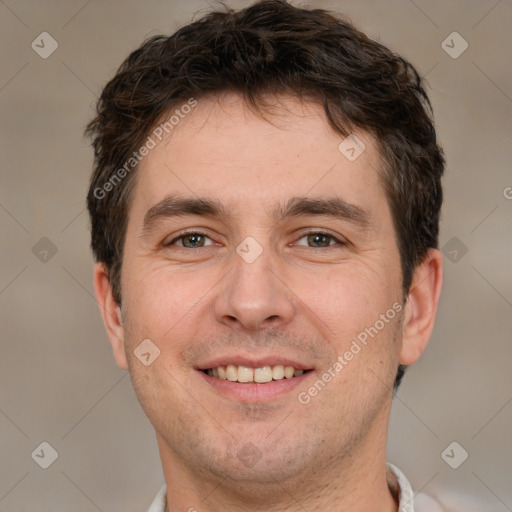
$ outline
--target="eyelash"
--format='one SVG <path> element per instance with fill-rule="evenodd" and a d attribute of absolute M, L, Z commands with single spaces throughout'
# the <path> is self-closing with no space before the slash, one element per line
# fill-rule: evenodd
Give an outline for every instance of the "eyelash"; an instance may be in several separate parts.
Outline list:
<path fill-rule="evenodd" d="M 195 231 L 183 232 L 181 233 L 171 241 L 164 243 L 164 246 L 169 247 L 167 246 L 176 245 L 175 242 L 188 236 L 195 235 L 199 235 L 205 237 L 210 238 L 207 233 L 204 232 L 199 230 L 193 230 Z M 183 246 L 184 250 L 185 249 L 187 248 Z"/>
<path fill-rule="evenodd" d="M 335 245 L 346 246 L 348 243 L 339 239 L 333 235 L 331 233 L 319 230 L 316 230 L 302 233 L 298 240 L 313 235 L 321 235 L 329 237 L 337 243 L 331 245 L 326 246 L 328 247 L 334 247 Z M 192 235 L 199 235 L 211 239 L 208 234 L 202 231 L 198 230 L 186 232 L 181 233 L 171 241 L 164 244 L 165 248 L 176 244 L 177 241 Z M 314 249 L 327 248 L 325 247 L 306 247 Z M 187 250 L 189 248 L 182 246 L 177 246 Z"/>
<path fill-rule="evenodd" d="M 317 249 L 333 247 L 337 245 L 342 246 L 346 246 L 348 242 L 341 240 L 332 234 L 326 231 L 318 230 L 313 230 L 301 234 L 301 236 L 297 239 L 300 240 L 303 238 L 308 237 L 312 235 L 322 235 L 328 237 L 336 243 L 330 246 L 330 244 L 326 247 L 313 247 L 305 246 L 312 249 Z"/>

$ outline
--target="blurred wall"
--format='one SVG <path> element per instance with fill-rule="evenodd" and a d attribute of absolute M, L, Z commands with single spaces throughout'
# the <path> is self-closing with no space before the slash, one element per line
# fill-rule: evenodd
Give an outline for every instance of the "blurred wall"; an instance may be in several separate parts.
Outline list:
<path fill-rule="evenodd" d="M 209 8 L 206 0 L 183 1 L 67 1 L 5 0 L 0 3 L 0 89 L 1 149 L 0 222 L 2 237 L 0 287 L 1 342 L 0 375 L 0 511 L 75 512 L 145 510 L 163 481 L 154 435 L 132 392 L 129 376 L 115 366 L 93 295 L 92 269 L 85 198 L 93 154 L 81 132 L 93 113 L 93 101 L 122 60 L 145 38 L 160 33 L 169 33 Z M 464 495 L 479 511 L 512 511 L 512 371 L 512 270 L 512 87 L 511 50 L 512 2 L 492 0 L 427 0 L 355 1 L 333 0 L 302 3 L 343 12 L 361 29 L 411 60 L 428 82 L 440 139 L 447 157 L 441 243 L 445 259 L 445 284 L 435 331 L 424 357 L 408 372 L 395 400 L 390 429 L 389 458 L 409 476 L 415 489 L 439 496 L 447 503 Z M 249 6 L 248 0 L 227 1 L 231 7 Z M 48 470 L 39 467 L 57 457 Z"/>

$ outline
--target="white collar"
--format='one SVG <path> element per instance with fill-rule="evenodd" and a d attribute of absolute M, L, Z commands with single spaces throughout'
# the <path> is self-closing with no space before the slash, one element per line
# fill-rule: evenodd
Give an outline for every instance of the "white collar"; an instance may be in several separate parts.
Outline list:
<path fill-rule="evenodd" d="M 413 503 L 414 496 L 412 488 L 409 482 L 403 473 L 395 466 L 389 463 L 388 462 L 387 467 L 394 475 L 398 483 L 400 491 L 399 494 L 399 507 L 398 512 L 414 512 L 414 501 Z M 160 490 L 151 505 L 147 512 L 164 512 L 165 506 L 166 486 L 164 485 Z"/>
<path fill-rule="evenodd" d="M 399 503 L 398 512 L 414 512 L 414 494 L 410 483 L 403 473 L 397 467 L 390 463 L 387 463 L 387 468 L 393 473 L 397 480 L 399 487 Z"/>

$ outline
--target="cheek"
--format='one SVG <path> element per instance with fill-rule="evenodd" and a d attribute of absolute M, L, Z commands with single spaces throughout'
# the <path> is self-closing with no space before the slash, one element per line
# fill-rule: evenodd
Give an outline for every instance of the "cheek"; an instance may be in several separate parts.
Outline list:
<path fill-rule="evenodd" d="M 391 382 L 396 371 L 398 352 L 397 332 L 399 315 L 394 307 L 401 307 L 397 300 L 399 290 L 397 276 L 391 272 L 385 272 L 381 266 L 367 264 L 363 265 L 359 264 L 348 264 L 305 279 L 295 279 L 294 291 L 303 303 L 303 316 L 308 316 L 310 325 L 319 332 L 330 347 L 330 368 L 340 355 L 345 359 L 340 363 L 344 370 L 336 371 L 332 368 L 337 377 L 331 389 L 351 387 L 357 382 L 371 390 L 382 386 L 381 382 Z M 324 370 L 328 370 L 328 364 Z"/>
<path fill-rule="evenodd" d="M 154 339 L 155 343 L 167 343 L 172 339 L 174 344 L 181 342 L 184 343 L 193 336 L 195 321 L 198 312 L 206 301 L 208 292 L 213 288 L 216 280 L 213 272 L 207 273 L 200 273 L 196 271 L 178 271 L 163 264 L 151 266 L 146 263 L 138 268 L 132 267 L 132 273 L 126 273 L 125 285 L 123 289 L 123 295 L 130 324 L 126 326 L 130 333 L 130 338 L 137 337 L 142 337 Z"/>
<path fill-rule="evenodd" d="M 290 287 L 301 301 L 314 313 L 318 321 L 322 321 L 331 333 L 342 335 L 353 334 L 357 332 L 378 320 L 380 314 L 390 308 L 395 300 L 396 290 L 396 283 L 392 282 L 392 276 L 380 270 L 358 264 L 346 264 L 334 269 L 325 269 L 308 276 L 296 274 L 293 280 L 294 284 Z"/>

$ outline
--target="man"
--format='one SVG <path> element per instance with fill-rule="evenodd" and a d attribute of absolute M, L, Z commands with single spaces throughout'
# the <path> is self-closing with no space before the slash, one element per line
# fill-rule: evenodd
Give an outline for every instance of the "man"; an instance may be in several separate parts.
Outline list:
<path fill-rule="evenodd" d="M 97 116 L 87 128 L 95 149 L 95 167 L 88 198 L 95 258 L 94 286 L 116 363 L 129 371 L 139 401 L 155 429 L 166 483 L 150 511 L 404 511 L 414 510 L 412 489 L 404 475 L 386 460 L 386 440 L 393 390 L 399 384 L 404 368 L 418 360 L 431 335 L 442 282 L 442 258 L 437 248 L 444 158 L 437 142 L 427 98 L 418 74 L 408 62 L 325 11 L 296 8 L 280 0 L 266 0 L 240 11 L 214 12 L 167 37 L 153 37 L 129 56 L 100 96 Z"/>

